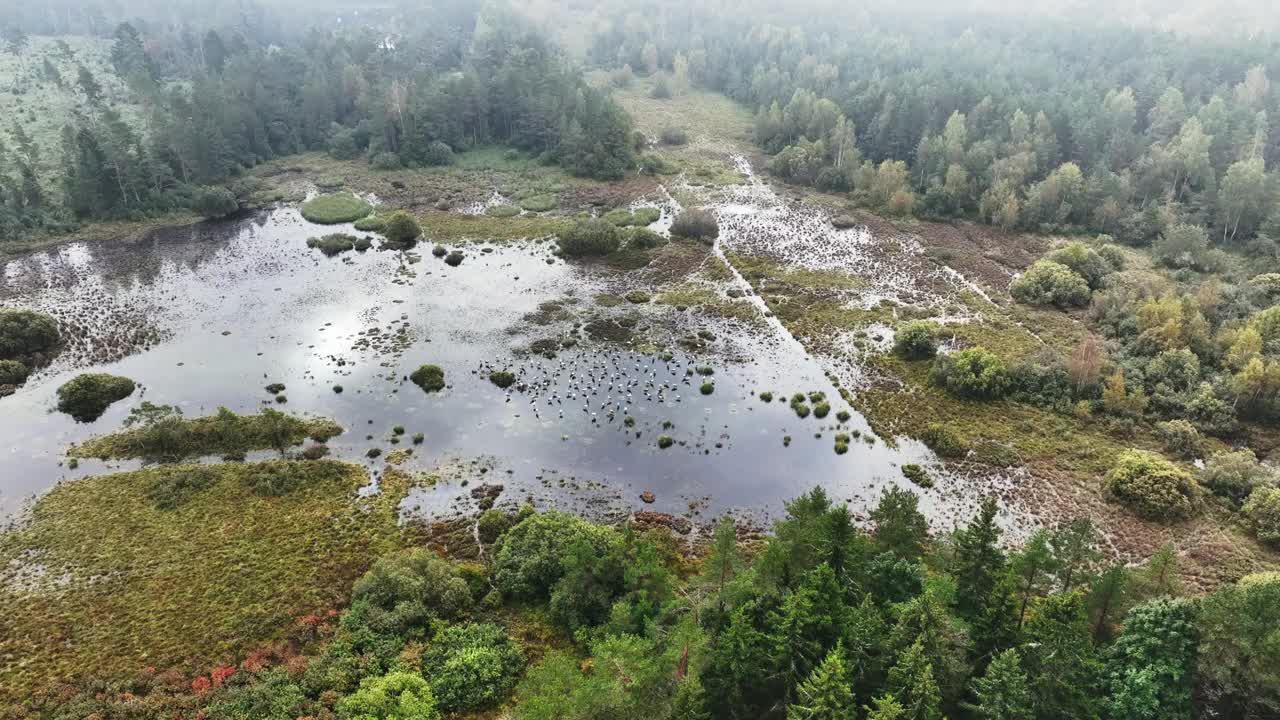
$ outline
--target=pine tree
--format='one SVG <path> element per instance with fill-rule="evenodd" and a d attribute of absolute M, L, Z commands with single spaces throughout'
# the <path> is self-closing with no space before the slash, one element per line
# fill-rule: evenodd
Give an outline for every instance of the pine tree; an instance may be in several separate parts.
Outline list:
<path fill-rule="evenodd" d="M 969 525 L 955 533 L 955 557 L 951 574 L 956 580 L 956 606 L 961 616 L 971 620 L 981 616 L 1005 564 L 1005 557 L 998 544 L 1001 532 L 995 521 L 999 506 L 993 497 L 983 501 L 978 514 L 970 521 Z"/>
<path fill-rule="evenodd" d="M 1016 650 L 1008 649 L 996 656 L 982 677 L 974 681 L 973 690 L 975 702 L 967 706 L 976 720 L 1034 720 L 1033 701 L 1027 677 L 1020 666 L 1021 658 Z"/>
<path fill-rule="evenodd" d="M 795 702 L 787 707 L 787 720 L 855 720 L 857 707 L 850 685 L 842 644 L 837 644 L 797 690 Z"/>
<path fill-rule="evenodd" d="M 1165 597 L 1135 608 L 1126 616 L 1123 634 L 1107 649 L 1104 682 L 1107 692 L 1107 716 L 1113 720 L 1191 720 L 1196 716 L 1192 696 L 1199 641 L 1197 606 L 1192 601 Z"/>
<path fill-rule="evenodd" d="M 874 699 L 875 707 L 865 707 L 866 715 L 866 720 L 903 720 L 906 716 L 906 710 L 894 696 L 886 694 Z"/>
<path fill-rule="evenodd" d="M 1025 627 L 1025 666 L 1035 702 L 1035 716 L 1042 720 L 1089 720 L 1098 716 L 1100 694 L 1098 690 L 1101 668 L 1094 651 L 1082 592 L 1051 595 L 1040 600 Z"/>
<path fill-rule="evenodd" d="M 917 560 L 923 553 L 928 537 L 928 528 L 927 521 L 917 509 L 918 499 L 914 493 L 891 486 L 882 496 L 877 506 L 869 515 L 876 524 L 875 539 L 878 546 L 884 551 L 890 552 L 904 560 Z"/>
<path fill-rule="evenodd" d="M 1053 556 L 1053 566 L 1062 592 L 1070 592 L 1077 587 L 1090 582 L 1094 567 L 1101 557 L 1096 548 L 1096 533 L 1091 521 L 1087 518 L 1079 518 L 1074 520 L 1065 527 L 1056 530 L 1049 536 L 1049 543 Z"/>
<path fill-rule="evenodd" d="M 1034 598 L 1047 591 L 1055 569 L 1054 560 L 1047 531 L 1042 530 L 1033 534 L 1021 551 L 1013 556 L 1011 564 L 1011 575 L 1015 581 L 1019 605 L 1017 615 L 1017 625 L 1020 629 L 1026 620 L 1026 615 L 1031 603 Z"/>
<path fill-rule="evenodd" d="M 886 687 L 903 707 L 902 720 L 940 720 L 942 716 L 940 708 L 941 698 L 939 690 L 934 678 L 932 668 L 921 643 L 917 642 L 902 653 L 897 663 L 889 670 Z"/>

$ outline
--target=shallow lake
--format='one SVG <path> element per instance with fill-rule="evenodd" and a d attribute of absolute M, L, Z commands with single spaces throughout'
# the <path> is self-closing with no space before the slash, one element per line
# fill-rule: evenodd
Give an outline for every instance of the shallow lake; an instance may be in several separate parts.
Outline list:
<path fill-rule="evenodd" d="M 131 462 L 82 461 L 74 471 L 64 463 L 65 448 L 92 435 L 114 431 L 142 400 L 178 406 L 187 417 L 213 413 L 220 405 L 245 414 L 264 406 L 335 418 L 347 431 L 328 443 L 335 456 L 368 465 L 376 478 L 390 449 L 414 447 L 405 469 L 427 472 L 445 465 L 506 488 L 499 503 L 534 501 L 602 513 L 643 508 L 709 518 L 731 508 L 764 519 L 780 510 L 783 502 L 820 483 L 857 511 L 866 511 L 886 484 L 904 485 L 899 464 L 932 461 L 931 453 L 914 441 L 900 439 L 896 447 L 855 438 L 844 456 L 833 451 L 835 432 L 871 433 L 857 413 L 837 431 L 835 412 L 846 407 L 819 365 L 775 322 L 742 324 L 696 318 L 696 311 L 656 306 L 617 308 L 672 336 L 661 352 L 639 352 L 624 341 L 598 342 L 580 328 L 584 315 L 598 312 L 592 300 L 620 271 L 554 259 L 551 243 L 466 244 L 463 264 L 451 268 L 420 245 L 414 256 L 374 250 L 328 257 L 306 247 L 306 238 L 344 228 L 310 225 L 291 207 L 247 218 L 156 232 L 135 243 L 76 243 L 10 260 L 0 273 L 0 304 L 49 311 L 74 332 L 69 349 L 12 396 L 0 400 L 0 431 L 7 440 L 0 461 L 0 508 L 7 513 L 59 481 L 138 465 Z M 133 377 L 142 387 L 93 423 L 81 424 L 54 410 L 56 387 L 89 369 Z M 414 492 L 405 502 L 406 511 L 436 514 L 474 508 L 468 489 L 449 481 Z M 834 408 L 827 419 L 799 419 L 784 399 L 795 392 L 823 391 Z M 971 504 L 952 490 L 923 492 L 922 508 L 937 520 Z M 405 377 L 423 362 L 442 366 L 449 388 L 427 395 Z M 526 352 L 531 342 L 549 335 L 582 339 L 551 357 Z M 706 350 L 684 351 L 673 338 L 693 328 L 709 328 L 715 339 Z M 487 381 L 494 368 L 515 372 L 518 383 L 505 392 Z M 704 396 L 695 366 L 713 368 L 714 393 Z M 270 383 L 284 383 L 285 405 L 263 389 Z M 397 424 L 406 430 L 399 447 L 388 442 Z M 548 301 L 569 311 L 548 319 Z M 670 435 L 676 445 L 659 450 L 659 435 Z M 651 506 L 638 499 L 645 490 L 657 495 Z M 408 442 L 416 432 L 426 435 L 422 446 Z M 770 404 L 757 398 L 766 389 L 776 396 Z M 384 452 L 377 460 L 365 457 L 373 446 Z"/>

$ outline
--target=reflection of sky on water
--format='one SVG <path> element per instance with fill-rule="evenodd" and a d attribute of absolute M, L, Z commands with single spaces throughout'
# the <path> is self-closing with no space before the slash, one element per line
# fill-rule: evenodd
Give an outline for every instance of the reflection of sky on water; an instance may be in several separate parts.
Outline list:
<path fill-rule="evenodd" d="M 83 369 L 63 357 L 10 398 L 0 400 L 0 429 L 7 442 L 0 460 L 0 510 L 8 511 L 59 480 L 136 464 L 84 461 L 75 472 L 58 463 L 67 444 L 116 429 L 140 401 L 178 405 L 188 417 L 211 413 L 221 405 L 243 413 L 273 402 L 262 386 L 284 382 L 288 411 L 333 417 L 348 430 L 329 444 L 335 455 L 380 470 L 383 461 L 364 458 L 370 446 L 389 451 L 392 426 L 404 425 L 407 439 L 419 431 L 427 437 L 405 468 L 426 471 L 443 462 L 487 457 L 493 468 L 487 480 L 506 484 L 505 503 L 527 497 L 576 506 L 591 499 L 561 490 L 561 484 L 604 483 L 595 506 L 636 507 L 642 489 L 657 493 L 654 509 L 680 513 L 699 501 L 709 515 L 731 506 L 776 512 L 784 501 L 821 482 L 858 511 L 873 503 L 880 485 L 903 482 L 896 463 L 928 455 L 920 446 L 906 441 L 900 451 L 855 440 L 844 457 L 832 451 L 836 410 L 844 407 L 820 368 L 792 342 L 778 342 L 776 326 L 748 332 L 716 329 L 748 362 L 730 364 L 678 352 L 672 362 L 622 349 L 579 346 L 551 359 L 512 353 L 552 331 L 520 321 L 543 301 L 573 296 L 588 310 L 601 282 L 590 269 L 547 261 L 550 245 L 532 243 L 485 252 L 468 245 L 463 265 L 451 269 L 421 246 L 422 262 L 405 265 L 401 255 L 372 251 L 327 258 L 305 247 L 306 236 L 339 230 L 308 225 L 294 210 L 280 210 L 240 221 L 162 232 L 137 243 L 74 244 L 6 263 L 1 304 L 50 307 L 93 316 L 97 289 L 141 309 L 169 338 L 151 349 L 93 369 L 132 377 L 144 387 L 91 424 L 81 425 L 52 410 L 55 388 Z M 353 349 L 361 333 L 377 326 L 390 337 L 405 323 L 412 342 L 399 358 L 389 351 Z M 781 397 L 821 389 L 833 400 L 829 418 L 799 420 Z M 426 511 L 447 509 L 469 489 L 446 484 L 416 492 L 405 504 Z M 425 361 L 442 365 L 452 388 L 427 396 L 403 378 Z M 530 389 L 509 394 L 489 384 L 483 364 L 511 368 Z M 715 366 L 715 394 L 699 394 L 700 377 L 685 375 L 694 364 Z M 955 498 L 928 493 L 921 504 L 939 514 L 954 510 Z M 657 435 L 670 434 L 679 444 L 664 451 L 654 446 Z M 855 414 L 847 429 L 870 432 L 864 420 Z M 755 397 L 763 389 L 778 396 L 768 405 Z M 635 427 L 623 427 L 624 415 L 635 418 Z"/>

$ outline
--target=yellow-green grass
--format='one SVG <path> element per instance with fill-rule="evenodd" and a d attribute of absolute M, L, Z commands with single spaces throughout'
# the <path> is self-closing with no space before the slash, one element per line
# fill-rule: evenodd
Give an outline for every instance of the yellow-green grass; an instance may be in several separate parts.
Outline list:
<path fill-rule="evenodd" d="M 572 227 L 574 221 L 570 218 L 556 216 L 524 215 L 513 217 L 497 217 L 489 215 L 471 215 L 441 211 L 429 211 L 424 213 L 418 213 L 417 217 L 426 237 L 431 240 L 448 241 L 469 240 L 506 241 L 530 238 L 540 238 L 556 235 Z"/>
<path fill-rule="evenodd" d="M 377 495 L 361 499 L 356 490 L 368 481 L 361 467 L 333 461 L 276 461 L 265 463 L 200 466 L 217 479 L 174 509 L 159 509 L 149 496 L 150 487 L 169 473 L 195 471 L 198 466 L 166 466 L 85 479 L 57 486 L 35 504 L 27 522 L 0 537 L 0 699 L 16 700 L 40 687 L 84 675 L 127 675 L 147 666 L 199 671 L 218 663 L 234 663 L 246 653 L 290 634 L 300 616 L 339 607 L 347 601 L 350 587 L 378 555 L 399 546 L 398 505 L 408 488 L 403 475 L 387 474 Z M 285 495 L 272 498 L 253 493 L 245 479 L 257 470 L 290 463 L 294 472 L 306 472 L 307 482 Z"/>

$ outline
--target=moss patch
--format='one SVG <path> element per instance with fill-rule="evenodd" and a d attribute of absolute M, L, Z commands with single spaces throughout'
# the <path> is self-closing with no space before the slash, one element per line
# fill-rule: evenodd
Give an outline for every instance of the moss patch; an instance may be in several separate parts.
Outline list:
<path fill-rule="evenodd" d="M 311 222 L 321 224 L 336 224 L 356 221 L 369 215 L 372 211 L 372 206 L 362 199 L 350 193 L 337 193 L 318 196 L 304 203 L 301 208 L 301 212 L 304 218 Z"/>

